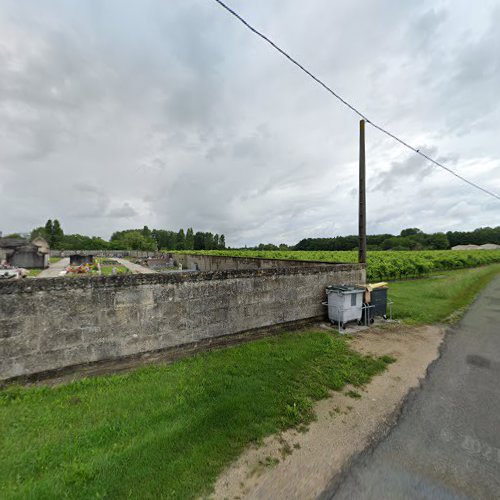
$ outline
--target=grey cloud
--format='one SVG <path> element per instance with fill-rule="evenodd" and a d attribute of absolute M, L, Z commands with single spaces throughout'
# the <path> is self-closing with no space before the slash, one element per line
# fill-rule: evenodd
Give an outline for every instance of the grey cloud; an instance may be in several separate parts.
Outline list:
<path fill-rule="evenodd" d="M 28 230 L 57 215 L 66 231 L 108 236 L 116 230 L 145 225 L 177 229 L 182 226 L 225 233 L 230 245 L 253 244 L 259 241 L 295 242 L 303 237 L 355 232 L 357 181 L 357 118 L 212 3 L 194 0 L 90 3 L 4 1 L 0 19 L 0 229 L 7 231 Z M 460 172 L 474 160 L 479 168 L 467 171 L 476 181 L 493 186 L 500 173 L 496 94 L 500 84 L 498 22 L 498 12 L 483 4 L 471 8 L 468 2 L 405 2 L 394 0 L 338 3 L 293 1 L 280 5 L 258 0 L 235 6 L 370 116 L 414 143 L 419 144 Z M 370 129 L 367 134 L 370 172 L 369 227 L 385 232 L 412 226 L 446 229 L 450 225 L 488 225 L 495 217 L 495 207 L 474 192 Z"/>
<path fill-rule="evenodd" d="M 120 207 L 119 207 L 109 210 L 107 216 L 115 218 L 128 218 L 133 217 L 137 215 L 137 211 L 128 203 L 126 202 Z"/>
<path fill-rule="evenodd" d="M 375 176 L 373 185 L 368 188 L 371 191 L 390 191 L 396 188 L 402 189 L 404 185 L 413 184 L 416 180 L 417 182 L 431 173 L 433 169 L 438 168 L 421 156 L 411 153 L 406 155 L 405 159 L 401 161 L 394 161 L 389 169 Z M 418 147 L 430 157 L 436 157 L 437 147 L 426 147 L 426 145 Z"/>

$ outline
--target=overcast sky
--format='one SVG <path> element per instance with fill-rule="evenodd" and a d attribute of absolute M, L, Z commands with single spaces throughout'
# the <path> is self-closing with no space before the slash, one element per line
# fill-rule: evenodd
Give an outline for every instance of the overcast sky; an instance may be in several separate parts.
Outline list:
<path fill-rule="evenodd" d="M 224 233 L 228 244 L 294 243 L 304 237 L 357 233 L 358 118 L 223 10 L 212 0 L 103 1 L 99 0 L 0 0 L 0 231 L 28 231 L 51 218 L 59 218 L 66 232 L 108 237 L 115 230 L 144 226 L 173 229 L 182 227 Z M 500 1 L 310 0 L 227 0 L 237 10 L 372 119 L 442 161 L 461 174 L 499 194 L 500 185 Z M 474 189 L 402 148 L 372 128 L 367 126 L 368 233 L 397 232 L 406 227 L 419 227 L 429 232 L 500 225 L 500 202 Z"/>

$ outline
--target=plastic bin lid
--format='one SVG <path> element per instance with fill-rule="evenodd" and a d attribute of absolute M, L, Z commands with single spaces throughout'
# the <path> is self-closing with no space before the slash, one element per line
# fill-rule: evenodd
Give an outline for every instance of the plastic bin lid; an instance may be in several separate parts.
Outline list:
<path fill-rule="evenodd" d="M 386 282 L 377 282 L 379 283 L 369 284 L 367 285 L 367 289 L 369 290 L 373 290 L 379 288 L 386 288 L 388 287 L 388 283 Z"/>
<path fill-rule="evenodd" d="M 331 285 L 326 288 L 326 292 L 329 293 L 340 293 L 344 294 L 355 293 L 363 292 L 364 288 L 363 287 L 348 285 Z"/>

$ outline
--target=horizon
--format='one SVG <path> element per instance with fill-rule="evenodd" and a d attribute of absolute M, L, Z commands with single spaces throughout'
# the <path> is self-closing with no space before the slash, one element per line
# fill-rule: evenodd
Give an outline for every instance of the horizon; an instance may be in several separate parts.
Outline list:
<path fill-rule="evenodd" d="M 284 244 L 290 247 L 297 246 L 302 240 L 311 239 L 328 239 L 352 237 L 358 237 L 358 234 L 334 234 L 336 235 L 319 236 L 303 238 L 292 243 L 288 243 L 275 241 L 263 241 L 237 246 L 226 243 L 226 249 L 243 249 L 247 247 L 252 248 L 261 245 L 273 245 L 277 246 Z M 194 233 L 203 232 L 208 232 L 224 236 L 227 241 L 228 235 L 214 231 L 199 231 L 191 226 L 177 229 L 157 228 L 151 227 L 147 224 L 140 228 L 127 228 L 113 231 L 108 238 L 93 234 L 72 233 L 65 231 L 63 225 L 61 225 L 65 235 L 73 235 L 77 234 L 83 236 L 100 238 L 106 241 L 110 240 L 113 233 L 123 231 L 141 231 L 146 227 L 151 231 L 169 231 L 177 234 L 181 229 L 185 232 L 189 229 L 193 229 Z M 428 232 L 419 227 L 403 228 L 399 231 L 392 233 L 385 232 L 375 233 L 368 232 L 367 236 L 389 235 L 395 237 L 400 237 L 403 231 L 411 229 L 417 229 L 422 233 L 426 235 L 437 234 L 446 234 L 450 232 L 458 232 L 471 233 L 483 229 L 496 229 L 500 226 L 483 226 L 472 229 L 471 231 L 458 229 L 454 230 Z M 7 233 L 0 229 L 0 237 L 5 237 L 18 234 L 22 236 L 26 235 L 27 239 L 33 230 L 45 226 L 41 225 L 29 231 L 16 231 Z M 59 219 L 50 219 L 53 221 Z"/>

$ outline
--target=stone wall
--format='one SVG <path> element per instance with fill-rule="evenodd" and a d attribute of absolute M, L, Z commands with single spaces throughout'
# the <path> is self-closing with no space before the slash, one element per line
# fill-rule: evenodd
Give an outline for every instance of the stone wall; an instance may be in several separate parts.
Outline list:
<path fill-rule="evenodd" d="M 90 255 L 98 257 L 123 257 L 128 256 L 140 258 L 154 257 L 162 254 L 156 251 L 148 251 L 126 250 L 50 250 L 50 255 L 53 257 L 68 257 L 71 255 Z"/>
<path fill-rule="evenodd" d="M 45 254 L 38 253 L 35 251 L 17 251 L 9 258 L 9 262 L 12 266 L 29 269 L 34 268 L 47 268 L 49 264 L 49 256 L 46 252 Z"/>
<path fill-rule="evenodd" d="M 36 374 L 106 360 L 110 360 L 194 344 L 201 341 L 248 332 L 248 339 L 259 330 L 278 325 L 325 317 L 325 308 L 320 304 L 325 298 L 325 286 L 337 283 L 359 283 L 365 281 L 365 267 L 355 264 L 273 269 L 219 271 L 193 273 L 151 274 L 71 278 L 46 278 L 0 283 L 0 380 Z"/>
<path fill-rule="evenodd" d="M 265 259 L 259 258 L 196 254 L 186 254 L 168 253 L 167 256 L 171 255 L 177 263 L 182 263 L 183 269 L 197 269 L 201 271 L 240 270 L 272 269 L 281 268 L 300 267 L 323 266 L 330 266 L 338 264 L 323 262 L 298 260 L 276 259 Z"/>

